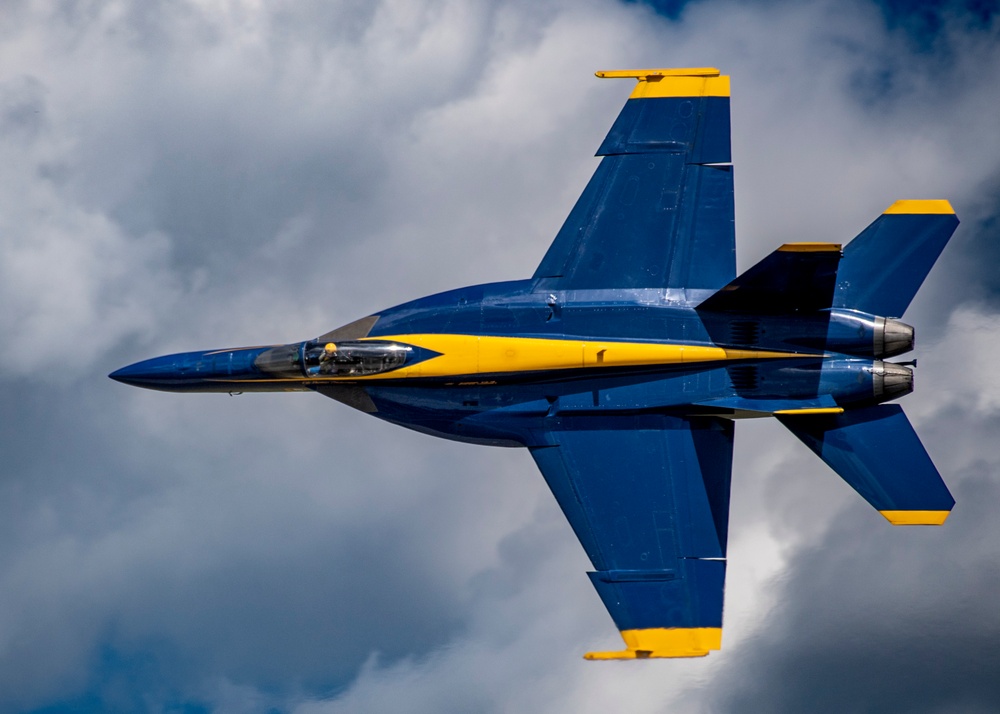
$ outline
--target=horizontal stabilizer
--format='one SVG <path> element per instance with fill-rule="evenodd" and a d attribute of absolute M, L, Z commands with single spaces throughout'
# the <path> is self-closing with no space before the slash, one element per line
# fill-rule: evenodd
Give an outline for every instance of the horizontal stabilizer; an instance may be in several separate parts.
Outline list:
<path fill-rule="evenodd" d="M 792 243 L 783 245 L 700 304 L 697 310 L 717 312 L 748 312 L 778 314 L 826 309 L 832 305 L 841 251 L 840 244 L 824 243 Z"/>
<path fill-rule="evenodd" d="M 944 200 L 902 200 L 895 203 L 845 247 L 839 271 L 834 305 L 889 317 L 901 317 L 955 230 L 959 222 L 950 204 Z"/>
<path fill-rule="evenodd" d="M 903 411 L 898 405 L 889 404 L 848 411 L 838 415 L 778 415 L 778 419 L 894 525 L 941 525 L 954 505 L 954 500 Z"/>

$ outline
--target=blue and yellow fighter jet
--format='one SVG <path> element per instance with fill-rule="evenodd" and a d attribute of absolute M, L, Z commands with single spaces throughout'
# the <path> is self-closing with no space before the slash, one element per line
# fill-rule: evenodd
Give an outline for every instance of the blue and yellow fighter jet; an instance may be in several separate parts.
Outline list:
<path fill-rule="evenodd" d="M 904 413 L 893 401 L 914 389 L 911 368 L 883 360 L 913 349 L 914 329 L 894 318 L 902 315 L 959 222 L 946 200 L 898 200 L 850 243 L 786 243 L 741 275 L 736 276 L 729 78 L 710 68 L 597 72 L 598 77 L 634 78 L 638 83 L 597 153 L 603 159 L 531 279 L 466 287 L 389 308 L 302 343 L 174 354 L 133 364 L 109 375 L 120 382 L 159 390 L 197 392 L 313 391 L 390 422 L 435 436 L 479 444 L 528 448 L 596 570 L 588 575 L 627 645 L 623 651 L 588 653 L 589 660 L 700 656 L 720 647 L 734 426 L 738 418 L 774 416 L 894 525 L 940 525 L 955 503 Z"/>

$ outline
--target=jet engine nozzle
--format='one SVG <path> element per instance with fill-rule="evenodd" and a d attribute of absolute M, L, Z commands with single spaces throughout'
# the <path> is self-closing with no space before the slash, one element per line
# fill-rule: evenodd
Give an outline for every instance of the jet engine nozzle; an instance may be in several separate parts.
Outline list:
<path fill-rule="evenodd" d="M 913 327 L 895 319 L 878 317 L 875 324 L 874 337 L 874 356 L 879 357 L 890 357 L 908 352 L 913 349 L 915 332 Z"/>
<path fill-rule="evenodd" d="M 857 356 L 873 357 L 879 359 L 895 356 L 912 350 L 914 345 L 914 328 L 896 319 L 872 315 L 854 310 L 834 309 L 829 312 L 825 338 L 822 344 L 824 349 Z M 797 343 L 805 347 L 813 347 L 815 343 L 811 337 L 804 340 L 798 338 Z"/>
<path fill-rule="evenodd" d="M 913 391 L 913 371 L 907 367 L 898 364 L 876 361 L 872 368 L 874 398 L 879 402 L 887 401 L 906 395 Z"/>

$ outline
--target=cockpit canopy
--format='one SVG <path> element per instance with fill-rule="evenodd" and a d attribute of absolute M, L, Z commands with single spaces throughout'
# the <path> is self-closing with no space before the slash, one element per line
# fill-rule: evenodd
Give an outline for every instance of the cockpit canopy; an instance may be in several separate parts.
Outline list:
<path fill-rule="evenodd" d="M 263 372 L 280 378 L 341 377 L 360 377 L 390 371 L 402 367 L 414 351 L 411 346 L 391 342 L 375 341 L 364 341 L 322 342 L 314 340 L 302 343 L 275 347 L 260 354 L 255 361 L 255 366 Z"/>

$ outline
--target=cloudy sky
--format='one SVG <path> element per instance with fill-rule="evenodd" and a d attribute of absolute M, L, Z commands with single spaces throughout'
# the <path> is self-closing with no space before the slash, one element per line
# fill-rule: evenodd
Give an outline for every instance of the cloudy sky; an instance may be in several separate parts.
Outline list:
<path fill-rule="evenodd" d="M 260 0 L 2 0 L 0 27 L 0 711 L 359 712 L 701 712 L 1000 711 L 1000 448 L 1000 384 L 992 357 L 1000 345 L 1000 24 L 989 2 L 759 2 L 623 3 L 612 0 L 383 0 L 271 2 Z M 530 276 L 598 161 L 592 156 L 631 89 L 629 82 L 594 79 L 595 69 L 714 66 L 731 75 L 739 267 L 746 268 L 783 241 L 847 241 L 897 198 L 948 198 L 963 223 L 907 314 L 918 335 L 917 391 L 903 402 L 959 503 L 943 529 L 893 529 L 778 423 L 738 424 L 724 649 L 702 660 L 589 664 L 582 652 L 621 646 L 618 635 L 587 579 L 588 562 L 526 452 L 461 445 L 412 434 L 315 395 L 173 395 L 128 388 L 104 376 L 124 364 L 173 351 L 301 340 L 407 299 L 461 285 Z"/>

